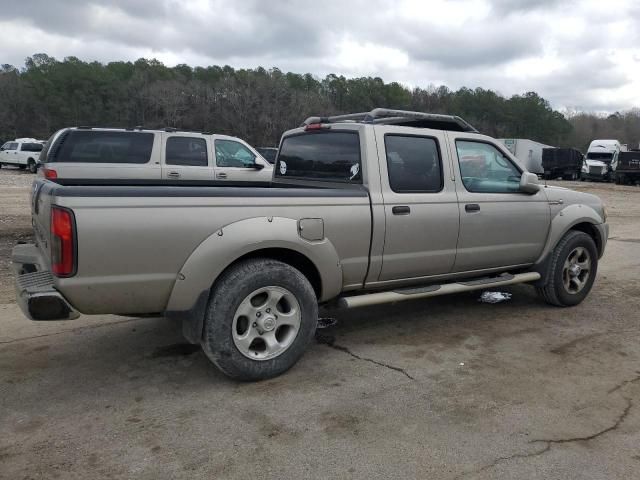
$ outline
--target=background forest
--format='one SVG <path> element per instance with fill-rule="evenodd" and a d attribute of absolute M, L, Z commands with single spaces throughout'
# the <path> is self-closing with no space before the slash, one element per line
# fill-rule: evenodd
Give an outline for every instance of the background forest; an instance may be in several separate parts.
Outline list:
<path fill-rule="evenodd" d="M 505 97 L 491 90 L 462 88 L 454 91 L 442 85 L 410 89 L 396 82 L 386 83 L 378 77 L 348 78 L 331 74 L 322 79 L 309 74 L 285 73 L 275 68 L 237 69 L 227 66 L 191 67 L 187 65 L 168 67 L 155 60 L 140 59 L 134 62 L 88 63 L 72 56 L 59 61 L 45 54 L 36 54 L 26 59 L 24 67 L 0 66 L 0 139 L 6 140 L 18 137 L 33 137 L 45 139 L 58 128 L 78 125 L 128 127 L 140 125 L 150 128 L 170 127 L 236 135 L 257 146 L 276 145 L 282 132 L 297 126 L 308 116 L 366 111 L 376 107 L 384 107 L 460 115 L 483 133 L 496 137 L 527 138 L 556 146 L 572 146 L 584 151 L 593 138 L 615 138 L 636 149 L 640 140 L 640 108 L 605 116 L 582 112 L 562 113 L 551 108 L 550 103 L 534 92 Z"/>

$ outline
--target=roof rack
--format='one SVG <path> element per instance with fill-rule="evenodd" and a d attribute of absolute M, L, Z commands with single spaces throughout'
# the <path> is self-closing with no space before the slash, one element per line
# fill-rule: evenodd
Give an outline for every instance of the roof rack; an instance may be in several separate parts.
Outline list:
<path fill-rule="evenodd" d="M 393 125 L 456 131 L 473 132 L 477 133 L 478 131 L 461 117 L 457 116 L 400 110 L 380 108 L 376 108 L 369 112 L 365 112 L 325 117 L 313 116 L 308 118 L 303 122 L 302 126 L 307 126 L 312 124 L 327 123 L 360 123 Z"/>

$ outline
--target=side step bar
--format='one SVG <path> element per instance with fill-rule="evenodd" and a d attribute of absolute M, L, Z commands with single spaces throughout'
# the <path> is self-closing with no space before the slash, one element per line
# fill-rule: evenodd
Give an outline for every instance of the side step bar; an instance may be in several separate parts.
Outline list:
<path fill-rule="evenodd" d="M 340 297 L 338 301 L 339 308 L 350 308 L 374 305 L 443 295 L 478 290 L 499 286 L 503 286 L 521 283 L 532 282 L 540 279 L 541 275 L 537 272 L 528 272 L 513 275 L 507 274 L 496 277 L 481 278 L 476 280 L 421 287 L 412 287 L 400 290 L 388 291 L 359 295 Z"/>

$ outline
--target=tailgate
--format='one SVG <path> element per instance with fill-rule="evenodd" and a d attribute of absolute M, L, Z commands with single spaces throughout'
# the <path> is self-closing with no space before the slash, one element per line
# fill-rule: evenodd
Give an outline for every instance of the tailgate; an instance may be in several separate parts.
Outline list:
<path fill-rule="evenodd" d="M 53 195 L 57 185 L 51 181 L 40 179 L 33 182 L 31 204 L 32 224 L 36 243 L 47 262 L 47 267 L 50 263 L 50 236 L 51 206 L 53 202 Z"/>

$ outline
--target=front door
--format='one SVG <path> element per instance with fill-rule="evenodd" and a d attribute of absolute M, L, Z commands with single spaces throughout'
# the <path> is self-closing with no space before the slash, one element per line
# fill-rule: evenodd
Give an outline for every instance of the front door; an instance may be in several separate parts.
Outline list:
<path fill-rule="evenodd" d="M 381 174 L 385 216 L 385 236 L 382 267 L 378 280 L 385 281 L 423 277 L 449 273 L 454 265 L 459 225 L 459 215 L 455 188 L 451 179 L 450 166 L 446 152 L 445 138 L 442 132 L 433 130 L 421 130 L 418 135 L 415 128 L 406 128 L 379 126 L 375 130 Z"/>
<path fill-rule="evenodd" d="M 462 134 L 448 133 L 457 179 L 456 186 L 459 202 L 460 228 L 454 272 L 461 272 L 534 263 L 542 252 L 550 227 L 550 209 L 546 195 L 542 188 L 534 195 L 518 191 L 522 171 L 508 155 L 496 145 L 484 139 L 471 138 Z"/>
<path fill-rule="evenodd" d="M 162 178 L 170 180 L 213 180 L 213 175 L 212 156 L 210 150 L 209 143 L 201 134 L 192 134 L 185 132 L 177 133 L 163 133 L 163 147 Z"/>

